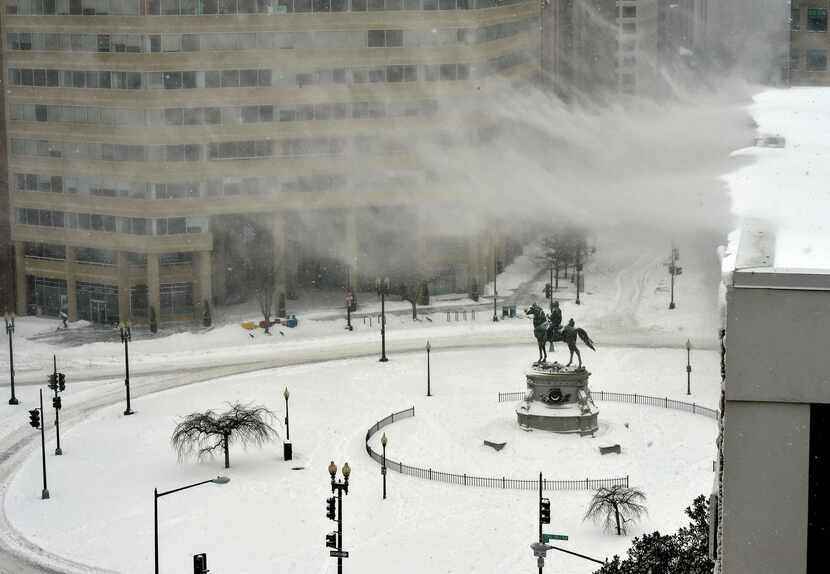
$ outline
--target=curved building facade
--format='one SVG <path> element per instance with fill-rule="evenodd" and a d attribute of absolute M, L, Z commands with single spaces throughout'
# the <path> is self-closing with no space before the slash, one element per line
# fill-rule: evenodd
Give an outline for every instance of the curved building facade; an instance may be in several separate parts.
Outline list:
<path fill-rule="evenodd" d="M 267 230 L 279 294 L 290 296 L 293 286 L 342 275 L 353 287 L 383 255 L 375 246 L 389 243 L 372 223 L 387 212 L 411 223 L 417 237 L 418 206 L 447 199 L 439 183 L 414 150 L 417 142 L 442 138 L 448 117 L 474 99 L 497 97 L 505 78 L 516 83 L 534 78 L 539 68 L 539 3 L 481 0 L 5 0 L 2 17 L 9 183 L 18 313 L 57 314 L 63 307 L 71 317 L 100 322 L 147 318 L 151 307 L 162 321 L 200 317 L 202 302 L 231 303 L 245 298 L 239 250 L 255 248 L 260 229 Z M 442 251 L 451 261 L 430 260 L 431 249 L 420 241 L 418 268 L 461 265 L 466 271 L 429 275 L 460 291 L 480 271 L 483 247 L 472 240 L 464 248 Z"/>

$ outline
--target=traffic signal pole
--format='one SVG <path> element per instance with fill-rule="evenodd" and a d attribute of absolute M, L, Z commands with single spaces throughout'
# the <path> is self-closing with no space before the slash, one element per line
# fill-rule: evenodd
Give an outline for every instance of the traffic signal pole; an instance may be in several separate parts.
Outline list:
<path fill-rule="evenodd" d="M 50 497 L 47 485 L 46 465 L 45 444 L 45 412 L 43 406 L 43 390 L 40 388 L 40 402 L 41 424 L 40 424 L 42 444 L 42 459 L 43 481 L 42 499 L 49 499 Z"/>
<path fill-rule="evenodd" d="M 539 536 L 538 542 L 544 545 L 543 532 L 542 505 L 543 491 L 543 484 L 542 472 L 539 473 Z M 543 567 L 541 563 L 538 568 L 539 574 L 543 574 Z"/>
<path fill-rule="evenodd" d="M 63 454 L 60 444 L 59 421 L 60 401 L 59 394 L 59 384 L 58 373 L 56 367 L 56 358 L 53 354 L 53 374 L 49 386 L 53 388 L 54 392 L 53 402 L 53 406 L 55 410 L 56 442 L 56 446 L 55 455 L 59 456 Z"/>

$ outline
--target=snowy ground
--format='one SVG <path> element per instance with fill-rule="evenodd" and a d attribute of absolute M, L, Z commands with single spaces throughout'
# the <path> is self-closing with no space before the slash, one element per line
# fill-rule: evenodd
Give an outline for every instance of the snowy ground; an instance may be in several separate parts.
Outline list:
<path fill-rule="evenodd" d="M 22 465 L 6 495 L 6 511 L 11 522 L 38 546 L 70 559 L 123 572 L 142 572 L 152 568 L 152 488 L 168 489 L 225 473 L 233 480 L 226 486 L 209 485 L 160 500 L 161 565 L 167 571 L 187 571 L 193 553 L 208 552 L 213 572 L 334 572 L 334 562 L 323 549 L 323 536 L 333 525 L 323 515 L 328 482 L 325 468 L 331 458 L 353 466 L 350 494 L 345 501 L 345 547 L 350 551 L 349 570 L 376 573 L 394 563 L 396 572 L 474 572 L 517 571 L 534 566 L 528 546 L 535 536 L 536 500 L 534 493 L 467 488 L 430 482 L 389 473 L 389 500 L 381 501 L 379 467 L 364 453 L 364 430 L 387 413 L 414 405 L 417 417 L 387 427 L 389 457 L 444 470 L 532 478 L 540 470 L 549 478 L 629 475 L 649 496 L 650 516 L 631 533 L 674 529 L 684 522 L 683 508 L 711 486 L 716 427 L 710 419 L 658 408 L 600 403 L 602 428 L 596 439 L 517 431 L 511 403 L 497 403 L 497 392 L 523 389 L 522 371 L 533 356 L 532 347 L 432 352 L 433 398 L 426 398 L 423 354 L 400 355 L 384 366 L 371 358 L 289 367 L 189 386 L 145 397 L 135 405 L 139 414 L 124 419 L 121 405 L 104 408 L 63 434 L 64 457 L 49 457 L 51 501 L 40 502 L 40 458 L 32 456 Z M 232 469 L 224 472 L 220 460 L 178 463 L 168 441 L 177 417 L 195 410 L 221 407 L 226 400 L 256 401 L 266 404 L 283 417 L 282 387 L 291 388 L 291 428 L 296 460 L 282 462 L 279 443 L 247 453 L 237 448 L 231 454 Z M 685 352 L 677 349 L 609 349 L 591 355 L 592 388 L 685 398 Z M 630 540 L 602 533 L 598 527 L 580 520 L 589 496 L 583 492 L 551 493 L 554 521 L 547 531 L 570 534 L 566 548 L 600 557 L 624 551 Z M 716 407 L 719 381 L 717 352 L 696 352 L 692 400 Z M 548 564 L 558 572 L 592 572 L 591 564 L 561 555 Z M 596 446 L 620 442 L 623 455 L 599 456 Z M 482 446 L 483 439 L 508 441 L 508 446 L 498 454 Z"/>

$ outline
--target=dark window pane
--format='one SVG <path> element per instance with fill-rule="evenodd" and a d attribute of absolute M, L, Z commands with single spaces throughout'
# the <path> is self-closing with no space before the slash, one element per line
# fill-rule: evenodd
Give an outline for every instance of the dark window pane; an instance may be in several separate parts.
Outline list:
<path fill-rule="evenodd" d="M 221 73 L 221 77 L 222 87 L 239 87 L 239 74 L 238 70 L 223 70 Z"/>
<path fill-rule="evenodd" d="M 403 30 L 387 30 L 386 33 L 386 47 L 403 47 Z"/>
<path fill-rule="evenodd" d="M 299 13 L 300 12 L 311 12 L 311 0 L 294 0 L 294 11 Z"/>
<path fill-rule="evenodd" d="M 217 88 L 221 87 L 221 73 L 218 71 L 205 71 L 205 88 Z"/>
<path fill-rule="evenodd" d="M 257 87 L 257 70 L 241 70 L 239 76 L 239 83 L 241 87 Z"/>
<path fill-rule="evenodd" d="M 368 47 L 385 47 L 385 30 L 369 30 L 367 36 Z"/>
<path fill-rule="evenodd" d="M 331 0 L 331 11 L 336 12 L 348 11 L 348 0 Z"/>
<path fill-rule="evenodd" d="M 268 87 L 272 85 L 272 71 L 269 69 L 262 69 L 258 71 L 258 85 L 262 87 Z"/>
<path fill-rule="evenodd" d="M 330 4 L 330 0 L 313 0 L 313 6 L 314 12 L 329 12 L 331 8 Z"/>

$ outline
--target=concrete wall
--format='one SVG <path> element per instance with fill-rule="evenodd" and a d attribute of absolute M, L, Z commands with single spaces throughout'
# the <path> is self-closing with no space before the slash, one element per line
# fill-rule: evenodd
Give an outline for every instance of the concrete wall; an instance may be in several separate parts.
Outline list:
<path fill-rule="evenodd" d="M 727 296 L 728 334 L 729 347 L 727 360 L 728 370 L 726 397 L 729 401 L 741 400 L 810 403 L 830 403 L 830 354 L 826 351 L 830 333 L 827 315 L 830 304 L 830 291 L 782 289 L 744 288 L 730 290 Z"/>
<path fill-rule="evenodd" d="M 722 574 L 744 574 L 755 573 L 802 574 L 806 572 L 810 405 L 727 401 L 725 413 L 723 519 Z M 730 333 L 729 357 L 736 355 L 731 346 L 734 338 Z M 734 379 L 730 376 L 727 389 Z"/>

